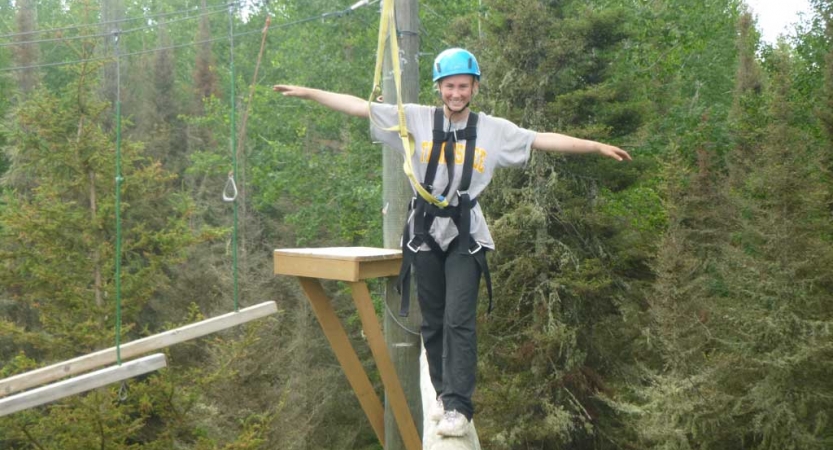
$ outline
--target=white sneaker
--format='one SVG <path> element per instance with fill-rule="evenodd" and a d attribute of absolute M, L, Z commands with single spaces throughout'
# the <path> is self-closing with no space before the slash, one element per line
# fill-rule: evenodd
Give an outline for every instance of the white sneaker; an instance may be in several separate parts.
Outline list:
<path fill-rule="evenodd" d="M 434 403 L 433 402 L 428 413 L 428 417 L 431 421 L 435 422 L 439 422 L 443 417 L 445 412 L 444 407 L 442 400 L 438 397 Z"/>
<path fill-rule="evenodd" d="M 469 420 L 462 414 L 455 410 L 445 411 L 444 415 L 437 427 L 437 434 L 442 436 L 451 437 L 460 437 L 465 435 L 468 430 Z"/>

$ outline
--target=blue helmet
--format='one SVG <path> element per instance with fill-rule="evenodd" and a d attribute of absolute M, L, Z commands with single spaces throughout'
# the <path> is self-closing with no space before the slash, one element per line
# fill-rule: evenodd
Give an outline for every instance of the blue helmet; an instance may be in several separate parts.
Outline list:
<path fill-rule="evenodd" d="M 476 59 L 473 54 L 466 50 L 459 48 L 453 48 L 442 51 L 436 58 L 433 65 L 433 83 L 443 78 L 454 75 L 467 74 L 472 75 L 479 80 L 481 73 Z"/>

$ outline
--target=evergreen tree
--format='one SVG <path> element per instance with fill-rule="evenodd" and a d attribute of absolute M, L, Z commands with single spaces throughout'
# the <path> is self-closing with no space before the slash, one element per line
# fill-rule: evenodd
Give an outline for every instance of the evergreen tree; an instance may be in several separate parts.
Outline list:
<path fill-rule="evenodd" d="M 193 72 L 195 91 L 195 114 L 200 115 L 204 110 L 203 103 L 207 98 L 219 96 L 219 91 L 218 80 L 216 72 L 216 59 L 212 52 L 210 23 L 208 15 L 203 15 L 199 21 L 199 25 L 198 32 L 196 36 L 197 48 L 197 53 L 195 66 Z M 201 4 L 203 13 L 205 13 L 207 3 L 203 0 Z"/>
<path fill-rule="evenodd" d="M 186 225 L 190 207 L 187 199 L 170 192 L 170 176 L 157 164 L 142 157 L 140 145 L 127 141 L 122 147 L 124 216 L 123 255 L 114 254 L 114 133 L 105 132 L 101 122 L 108 105 L 93 99 L 96 66 L 81 65 L 77 83 L 56 94 L 37 89 L 15 110 L 15 122 L 6 151 L 12 163 L 5 181 L 6 193 L 0 216 L 0 257 L 3 267 L 0 283 L 3 287 L 3 297 L 11 301 L 0 322 L 5 340 L 0 358 L 4 363 L 1 372 L 5 377 L 31 368 L 37 360 L 40 364 L 67 359 L 113 345 L 115 316 L 114 263 L 117 256 L 123 259 L 122 285 L 124 338 L 140 336 L 148 331 L 139 319 L 151 300 L 169 283 L 167 270 L 182 259 L 183 250 L 196 241 Z M 109 442 L 116 448 L 127 448 L 146 425 L 153 405 L 163 405 L 163 390 L 145 391 L 153 398 L 140 396 L 124 406 L 115 402 L 115 391 L 96 393 L 6 418 L 0 425 L 5 448 L 21 448 L 25 445 L 83 450 L 96 446 L 95 442 Z M 67 427 L 73 421 L 82 426 Z"/>
<path fill-rule="evenodd" d="M 655 194 L 637 185 L 638 168 L 614 169 L 603 161 L 577 157 L 568 158 L 536 153 L 524 171 L 508 171 L 498 175 L 482 201 L 491 221 L 497 249 L 491 260 L 497 306 L 481 335 L 482 375 L 478 389 L 482 408 L 488 412 L 477 423 L 493 448 L 573 446 L 577 448 L 591 447 L 616 427 L 616 419 L 596 396 L 611 389 L 610 375 L 619 369 L 613 355 L 632 352 L 628 347 L 636 329 L 619 327 L 623 318 L 639 312 L 639 293 L 652 276 L 648 268 L 650 240 L 664 221 Z M 613 71 L 611 64 L 626 44 L 628 13 L 622 8 L 599 8 L 580 2 L 544 2 L 534 0 L 517 2 L 491 1 L 483 55 L 485 104 L 488 111 L 509 118 L 523 126 L 540 131 L 554 130 L 572 135 L 613 142 L 636 133 L 642 123 L 645 104 L 633 88 L 631 74 Z"/>
<path fill-rule="evenodd" d="M 37 44 L 31 42 L 38 39 L 39 35 L 33 31 L 37 29 L 37 13 L 36 2 L 33 0 L 24 0 L 18 3 L 16 20 L 17 38 L 18 44 L 15 49 L 15 54 L 14 63 L 19 67 L 25 67 L 27 68 L 16 71 L 18 86 L 21 94 L 25 95 L 31 92 L 38 83 L 39 75 L 38 71 L 33 67 L 40 61 Z"/>
<path fill-rule="evenodd" d="M 817 377 L 829 361 L 830 339 L 824 330 L 829 319 L 829 309 L 819 295 L 829 283 L 827 274 L 816 270 L 830 258 L 830 244 L 818 236 L 829 235 L 829 220 L 820 215 L 827 193 L 826 173 L 820 168 L 812 140 L 792 114 L 792 65 L 788 48 L 782 47 L 772 54 L 772 84 L 768 90 L 753 59 L 755 38 L 750 38 L 751 22 L 747 13 L 739 21 L 740 60 L 735 103 L 736 145 L 730 153 L 730 174 L 717 190 L 702 191 L 702 169 L 697 177 L 677 177 L 682 183 L 669 184 L 687 189 L 668 190 L 677 216 L 665 239 L 658 266 L 660 276 L 651 305 L 653 321 L 651 338 L 663 361 L 647 374 L 652 383 L 635 392 L 643 399 L 635 414 L 637 430 L 643 447 L 675 449 L 702 448 L 824 448 L 829 445 L 830 431 L 827 415 L 830 384 Z M 711 192 L 706 203 L 701 202 L 703 192 Z M 723 212 L 717 216 L 709 209 Z"/>

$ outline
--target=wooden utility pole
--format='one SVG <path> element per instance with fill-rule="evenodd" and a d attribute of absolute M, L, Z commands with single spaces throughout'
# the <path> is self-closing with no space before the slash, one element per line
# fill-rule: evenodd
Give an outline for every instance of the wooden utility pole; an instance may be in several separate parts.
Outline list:
<path fill-rule="evenodd" d="M 386 309 L 384 321 L 384 332 L 387 346 L 420 435 L 423 421 L 419 361 L 421 342 L 419 331 L 421 315 L 415 293 L 411 295 L 410 313 L 408 317 L 399 317 L 400 299 L 394 288 L 394 282 L 389 280 L 386 291 Z M 383 155 L 384 244 L 386 248 L 399 248 L 401 235 L 407 212 L 407 204 L 413 195 L 402 169 L 403 159 L 399 151 L 384 148 Z M 418 60 L 420 41 L 419 29 L 418 0 L 382 0 L 395 2 L 396 19 L 395 25 L 399 38 L 402 79 L 401 93 L 403 103 L 417 103 L 419 94 Z M 404 450 L 405 446 L 397 428 L 390 406 L 386 401 L 385 410 L 385 450 Z M 390 53 L 386 52 L 383 76 L 383 97 L 385 103 L 397 103 L 396 91 L 391 68 Z"/>

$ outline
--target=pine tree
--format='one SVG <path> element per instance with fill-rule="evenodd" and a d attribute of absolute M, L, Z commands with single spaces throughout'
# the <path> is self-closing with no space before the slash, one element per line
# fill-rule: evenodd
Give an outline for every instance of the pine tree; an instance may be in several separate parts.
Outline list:
<path fill-rule="evenodd" d="M 37 26 L 37 2 L 33 0 L 18 1 L 16 23 L 17 21 L 17 34 L 16 39 L 19 42 L 15 49 L 15 54 L 14 63 L 19 67 L 26 67 L 16 72 L 19 91 L 24 95 L 30 93 L 39 82 L 39 73 L 34 66 L 40 61 L 38 47 L 33 41 L 38 40 L 39 34 L 35 33 Z"/>
<path fill-rule="evenodd" d="M 216 72 L 216 60 L 212 51 L 210 22 L 207 15 L 200 18 L 198 32 L 196 36 L 196 41 L 198 44 L 198 48 L 195 66 L 193 72 L 195 91 L 195 101 L 194 101 L 196 116 L 204 112 L 203 102 L 210 97 L 218 97 L 220 92 L 218 78 Z M 203 0 L 201 4 L 204 12 L 207 3 Z"/>
<path fill-rule="evenodd" d="M 36 360 L 40 364 L 58 361 L 112 346 L 115 320 L 114 262 L 118 256 L 123 262 L 122 283 L 123 341 L 147 332 L 140 318 L 148 304 L 168 283 L 168 269 L 182 259 L 184 249 L 196 241 L 186 224 L 190 208 L 188 200 L 170 191 L 171 175 L 141 155 L 141 146 L 127 140 L 122 146 L 123 174 L 123 254 L 115 255 L 114 202 L 115 132 L 106 132 L 101 122 L 110 105 L 94 99 L 95 66 L 82 64 L 77 82 L 56 95 L 40 88 L 16 109 L 8 147 L 4 148 L 12 163 L 5 179 L 4 203 L 0 215 L 0 254 L 2 295 L 13 302 L 11 313 L 0 318 L 0 328 L 8 338 L 0 359 L 8 362 L 0 371 L 6 376 L 30 369 Z M 11 449 L 24 444 L 80 450 L 93 447 L 92 442 L 112 442 L 115 448 L 128 448 L 129 439 L 149 416 L 138 412 L 141 397 L 122 407 L 114 402 L 115 390 L 77 398 L 5 419 L 0 425 L 0 435 L 9 436 Z M 26 428 L 37 428 L 37 434 L 26 433 Z M 76 427 L 65 426 L 72 420 L 80 424 Z"/>
<path fill-rule="evenodd" d="M 828 412 L 831 384 L 818 375 L 830 370 L 829 307 L 826 300 L 830 276 L 822 268 L 830 258 L 829 228 L 830 222 L 823 212 L 828 185 L 812 137 L 793 114 L 792 66 L 789 47 L 781 47 L 772 54 L 771 82 L 766 84 L 754 58 L 754 46 L 749 44 L 749 17 L 744 15 L 739 25 L 741 60 L 737 81 L 734 123 L 736 144 L 729 154 L 732 162 L 726 182 L 717 184 L 708 204 L 697 201 L 702 194 L 698 177 L 677 186 L 687 186 L 687 191 L 677 190 L 676 217 L 689 219 L 673 221 L 658 261 L 659 278 L 651 308 L 653 320 L 651 338 L 663 362 L 645 375 L 652 381 L 637 393 L 643 400 L 636 410 L 638 436 L 645 448 L 696 448 L 823 449 L 831 437 Z M 723 211 L 720 215 L 709 214 L 709 209 Z M 709 231 L 709 240 L 698 239 Z"/>
<path fill-rule="evenodd" d="M 481 336 L 480 344 L 484 362 L 478 387 L 480 406 L 490 414 L 477 420 L 483 436 L 490 436 L 489 445 L 497 448 L 591 446 L 617 422 L 597 396 L 611 389 L 609 374 L 616 369 L 611 355 L 629 351 L 632 329 L 620 328 L 622 316 L 636 311 L 639 286 L 652 277 L 646 266 L 650 253 L 645 239 L 655 234 L 662 221 L 657 197 L 649 190 L 635 187 L 636 173 L 590 157 L 565 158 L 537 152 L 524 170 L 499 173 L 482 199 L 498 249 L 490 258 L 497 305 Z M 627 11 L 619 8 L 598 8 L 579 2 L 546 2 L 531 1 L 491 3 L 484 50 L 479 55 L 484 72 L 483 85 L 485 110 L 537 131 L 555 131 L 612 143 L 637 131 L 642 124 L 644 104 L 632 88 L 632 74 L 614 73 L 611 65 L 626 38 Z M 636 218 L 635 205 L 645 208 L 646 218 Z M 504 418 L 516 418 L 510 425 Z M 652 220 L 646 216 L 658 212 Z"/>

